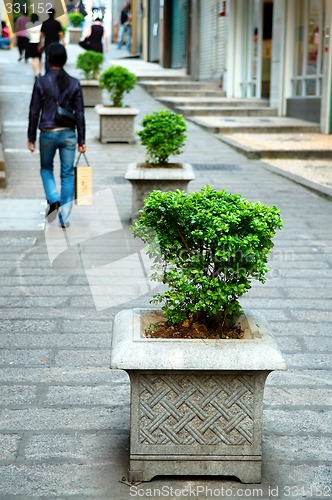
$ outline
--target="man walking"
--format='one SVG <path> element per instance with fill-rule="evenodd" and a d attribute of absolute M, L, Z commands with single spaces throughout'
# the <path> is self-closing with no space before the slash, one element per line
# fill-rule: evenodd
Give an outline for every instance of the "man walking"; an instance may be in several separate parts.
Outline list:
<path fill-rule="evenodd" d="M 63 28 L 58 20 L 54 19 L 55 15 L 55 10 L 52 8 L 48 10 L 49 18 L 42 23 L 40 35 L 40 51 L 43 45 L 44 46 L 45 52 L 45 70 L 46 74 L 49 70 L 49 67 L 47 59 L 47 52 L 48 46 L 52 43 L 61 42 L 64 47 L 65 45 Z"/>
<path fill-rule="evenodd" d="M 16 19 L 14 28 L 16 33 L 17 45 L 19 52 L 19 57 L 18 61 L 21 61 L 24 57 L 26 64 L 28 61 L 26 50 L 29 42 L 28 34 L 26 29 L 26 25 L 30 20 L 26 13 L 24 5 L 20 8 L 22 9 L 18 18 Z"/>
<path fill-rule="evenodd" d="M 122 12 L 121 10 L 120 23 L 118 39 L 117 48 L 120 49 L 123 43 L 123 39 L 125 35 L 126 38 L 126 46 L 128 51 L 130 51 L 131 43 L 131 22 L 130 5 L 128 2 L 124 2 Z"/>

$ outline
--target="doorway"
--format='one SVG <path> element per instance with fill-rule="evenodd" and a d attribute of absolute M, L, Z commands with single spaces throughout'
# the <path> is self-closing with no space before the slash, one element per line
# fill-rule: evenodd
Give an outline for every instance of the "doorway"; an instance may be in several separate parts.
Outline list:
<path fill-rule="evenodd" d="M 269 98 L 270 94 L 271 72 L 272 38 L 273 14 L 273 0 L 249 0 L 242 3 L 244 24 L 243 29 L 244 36 L 242 41 L 243 43 L 243 66 L 241 86 L 241 92 L 243 97 L 252 98 Z"/>

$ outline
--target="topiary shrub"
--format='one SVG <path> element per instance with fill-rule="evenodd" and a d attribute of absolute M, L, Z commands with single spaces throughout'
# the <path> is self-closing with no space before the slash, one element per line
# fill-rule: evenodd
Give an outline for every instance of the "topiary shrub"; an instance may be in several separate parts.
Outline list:
<path fill-rule="evenodd" d="M 107 90 L 114 107 L 122 107 L 124 95 L 134 89 L 136 82 L 136 76 L 131 72 L 125 68 L 121 66 L 112 66 L 107 69 L 103 71 L 100 77 L 100 87 Z"/>
<path fill-rule="evenodd" d="M 68 15 L 70 23 L 73 27 L 78 28 L 81 26 L 84 21 L 84 17 L 81 13 L 77 12 L 72 12 L 68 14 Z"/>
<path fill-rule="evenodd" d="M 182 115 L 166 110 L 161 110 L 144 116 L 142 123 L 142 129 L 137 132 L 140 139 L 141 144 L 146 147 L 148 158 L 146 163 L 153 165 L 167 165 L 170 156 L 181 154 L 183 146 L 187 137 L 185 133 L 187 129 L 186 123 Z"/>
<path fill-rule="evenodd" d="M 83 53 L 79 54 L 76 61 L 76 68 L 80 69 L 83 73 L 84 77 L 87 79 L 98 79 L 100 71 L 104 58 L 102 53 L 88 50 Z"/>
<path fill-rule="evenodd" d="M 225 191 L 217 191 L 207 186 L 198 191 L 187 195 L 184 191 L 171 192 L 152 191 L 146 199 L 139 219 L 131 229 L 134 235 L 148 244 L 148 252 L 153 261 L 153 279 L 169 286 L 166 292 L 154 295 L 152 303 L 161 304 L 169 325 L 178 324 L 187 320 L 198 321 L 210 326 L 218 323 L 227 326 L 233 325 L 242 310 L 238 299 L 251 288 L 252 279 L 264 282 L 268 270 L 267 263 L 268 256 L 274 246 L 272 241 L 277 229 L 283 228 L 279 210 L 274 206 L 267 206 L 260 202 L 251 202 L 237 194 L 231 194 Z"/>

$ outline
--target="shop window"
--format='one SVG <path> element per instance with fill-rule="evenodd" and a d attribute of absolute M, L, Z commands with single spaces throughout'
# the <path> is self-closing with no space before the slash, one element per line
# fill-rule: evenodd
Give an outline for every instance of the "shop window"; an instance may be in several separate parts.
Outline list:
<path fill-rule="evenodd" d="M 295 38 L 294 68 L 293 85 L 293 96 L 320 96 L 321 90 L 323 50 L 323 18 L 324 0 L 302 0 L 297 2 Z"/>

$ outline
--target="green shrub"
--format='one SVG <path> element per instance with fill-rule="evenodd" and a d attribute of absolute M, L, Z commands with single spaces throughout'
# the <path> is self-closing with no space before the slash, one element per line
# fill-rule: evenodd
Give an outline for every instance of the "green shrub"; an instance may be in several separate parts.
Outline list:
<path fill-rule="evenodd" d="M 69 20 L 71 25 L 76 28 L 80 27 L 84 21 L 84 17 L 81 13 L 77 12 L 72 12 L 68 14 Z"/>
<path fill-rule="evenodd" d="M 125 68 L 121 66 L 112 66 L 107 69 L 103 71 L 100 77 L 100 86 L 108 91 L 112 102 L 114 107 L 122 107 L 124 95 L 134 89 L 136 82 L 136 76 L 131 72 Z"/>
<path fill-rule="evenodd" d="M 272 240 L 277 229 L 283 228 L 279 210 L 273 206 L 267 206 L 259 202 L 251 202 L 237 194 L 231 194 L 225 191 L 216 191 L 207 186 L 199 191 L 189 194 L 182 191 L 172 192 L 152 191 L 146 199 L 139 219 L 131 229 L 134 235 L 141 238 L 148 246 L 148 253 L 154 262 L 152 279 L 168 285 L 168 289 L 163 294 L 157 293 L 151 301 L 156 304 L 163 303 L 162 307 L 169 324 L 177 324 L 189 318 L 211 325 L 214 321 L 233 323 L 242 310 L 238 300 L 251 286 L 251 280 L 265 281 L 265 275 L 269 269 L 266 265 L 269 254 L 273 246 Z"/>
<path fill-rule="evenodd" d="M 187 137 L 185 133 L 187 129 L 186 123 L 182 115 L 165 110 L 161 110 L 144 116 L 142 123 L 142 130 L 137 132 L 140 139 L 141 144 L 146 147 L 148 158 L 147 163 L 154 165 L 167 165 L 170 155 L 177 155 L 182 152 L 182 148 Z"/>
<path fill-rule="evenodd" d="M 79 54 L 76 61 L 76 68 L 80 69 L 83 73 L 85 78 L 90 79 L 98 79 L 102 63 L 103 63 L 103 53 L 88 50 L 83 53 Z"/>

